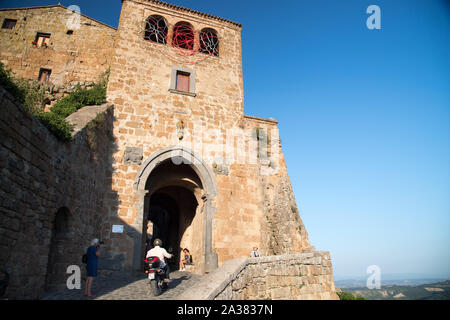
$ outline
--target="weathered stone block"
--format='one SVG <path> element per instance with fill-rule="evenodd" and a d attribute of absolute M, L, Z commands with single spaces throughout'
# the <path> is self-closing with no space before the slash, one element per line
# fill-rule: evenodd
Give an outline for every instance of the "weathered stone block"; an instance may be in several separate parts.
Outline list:
<path fill-rule="evenodd" d="M 140 165 L 142 161 L 143 157 L 143 149 L 138 147 L 126 147 L 123 158 L 123 162 L 127 164 L 135 164 Z"/>

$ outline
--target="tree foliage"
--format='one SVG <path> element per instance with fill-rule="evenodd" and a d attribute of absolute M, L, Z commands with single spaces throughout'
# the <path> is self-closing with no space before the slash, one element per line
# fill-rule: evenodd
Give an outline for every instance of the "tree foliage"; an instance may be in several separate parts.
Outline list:
<path fill-rule="evenodd" d="M 357 295 L 356 296 L 352 294 L 347 292 L 341 291 L 342 292 L 337 292 L 337 296 L 338 295 L 340 300 L 368 300 L 365 297 Z"/>

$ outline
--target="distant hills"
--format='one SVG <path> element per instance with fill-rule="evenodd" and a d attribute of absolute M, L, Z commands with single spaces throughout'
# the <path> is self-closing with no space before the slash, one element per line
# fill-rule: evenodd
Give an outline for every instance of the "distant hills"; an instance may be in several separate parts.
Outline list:
<path fill-rule="evenodd" d="M 450 280 L 447 280 L 435 283 L 425 283 L 417 284 L 417 282 L 426 281 L 418 279 L 416 280 L 400 280 L 403 281 L 408 281 L 410 283 L 401 285 L 398 284 L 382 285 L 380 289 L 368 289 L 365 284 L 359 287 L 349 287 L 339 286 L 337 281 L 335 282 L 337 287 L 342 291 L 354 294 L 356 296 L 362 296 L 369 300 L 450 300 Z M 413 284 L 410 282 L 416 282 Z"/>
<path fill-rule="evenodd" d="M 384 277 L 381 280 L 381 286 L 389 285 L 410 286 L 433 283 L 443 282 L 450 278 L 443 277 L 441 278 L 409 278 L 391 279 Z M 366 287 L 366 283 L 367 279 L 365 278 L 355 278 L 357 279 L 339 280 L 335 280 L 335 285 L 341 289 L 345 288 L 349 288 Z"/>

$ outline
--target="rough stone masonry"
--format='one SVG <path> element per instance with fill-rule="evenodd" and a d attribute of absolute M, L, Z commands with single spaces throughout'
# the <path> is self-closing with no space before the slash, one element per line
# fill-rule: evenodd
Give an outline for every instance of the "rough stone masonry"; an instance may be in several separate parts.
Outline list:
<path fill-rule="evenodd" d="M 2 92 L 1 132 L 1 175 L 0 201 L 2 211 L 0 243 L 2 247 L 0 266 L 12 274 L 8 296 L 12 298 L 40 297 L 46 289 L 64 284 L 64 266 L 77 263 L 93 236 L 104 239 L 100 271 L 140 272 L 147 242 L 158 236 L 176 254 L 172 267 L 177 269 L 183 247 L 190 249 L 194 262 L 190 269 L 197 274 L 208 274 L 232 260 L 248 257 L 253 246 L 259 247 L 262 256 L 314 253 L 298 211 L 282 150 L 276 120 L 244 115 L 244 103 L 240 23 L 155 0 L 124 0 L 117 30 L 85 16 L 80 16 L 80 28 L 69 29 L 66 22 L 74 13 L 60 5 L 34 8 L 0 10 L 0 21 L 5 27 L 0 30 L 0 60 L 18 76 L 64 87 L 76 83 L 94 81 L 99 74 L 111 68 L 107 92 L 108 106 L 104 125 L 98 128 L 94 143 L 87 127 L 79 128 L 75 141 L 65 144 L 58 142 L 34 119 L 26 114 L 8 94 Z M 325 298 L 335 296 L 330 259 L 322 270 L 321 276 L 313 279 L 329 292 L 310 297 Z M 259 297 L 251 291 L 238 292 L 241 297 Z M 31 264 L 37 266 L 39 277 L 31 278 Z M 290 298 L 282 289 L 273 297 Z M 316 271 L 307 267 L 302 274 Z M 214 52 L 207 50 L 213 44 Z"/>

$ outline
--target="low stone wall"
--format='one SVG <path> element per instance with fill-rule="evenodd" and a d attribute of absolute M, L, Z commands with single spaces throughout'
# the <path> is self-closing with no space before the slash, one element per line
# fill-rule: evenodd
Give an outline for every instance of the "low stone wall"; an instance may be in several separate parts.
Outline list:
<path fill-rule="evenodd" d="M 328 252 L 316 251 L 307 253 L 251 258 L 244 258 L 232 260 L 225 263 L 219 268 L 206 276 L 197 286 L 183 293 L 178 299 L 183 300 L 338 300 L 333 278 L 331 260 Z"/>

